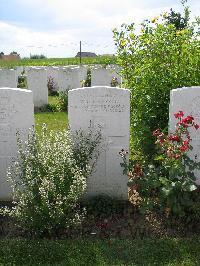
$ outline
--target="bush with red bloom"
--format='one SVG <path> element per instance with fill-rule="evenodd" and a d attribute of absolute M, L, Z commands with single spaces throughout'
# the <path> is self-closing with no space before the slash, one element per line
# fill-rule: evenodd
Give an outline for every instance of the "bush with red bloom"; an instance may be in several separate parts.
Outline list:
<path fill-rule="evenodd" d="M 194 122 L 194 118 L 191 116 L 185 116 L 182 110 L 173 115 L 179 120 L 176 125 L 175 132 L 168 134 L 163 133 L 158 127 L 152 134 L 156 139 L 155 143 L 158 149 L 158 153 L 154 160 L 153 164 L 146 163 L 145 161 L 140 162 L 132 160 L 128 161 L 127 152 L 123 150 L 120 153 L 123 159 L 122 167 L 124 167 L 124 174 L 128 175 L 129 179 L 127 184 L 129 188 L 129 199 L 131 203 L 139 208 L 143 213 L 151 211 L 155 209 L 160 210 L 166 213 L 167 210 L 168 215 L 184 215 L 185 210 L 188 209 L 193 191 L 197 190 L 198 186 L 196 182 L 195 170 L 200 170 L 200 163 L 199 163 L 188 157 L 188 151 L 192 149 L 191 142 L 192 140 L 190 136 L 190 129 L 194 129 L 197 130 L 200 126 Z"/>
<path fill-rule="evenodd" d="M 198 129 L 199 125 L 194 122 L 194 118 L 193 117 L 189 115 L 184 117 L 184 114 L 182 110 L 178 112 L 173 115 L 180 121 L 176 124 L 176 129 L 174 134 L 166 135 L 159 130 L 156 130 L 156 135 L 154 130 L 153 132 L 153 137 L 154 135 L 157 139 L 155 143 L 157 144 L 159 149 L 160 149 L 162 154 L 164 154 L 169 158 L 177 160 L 181 159 L 182 156 L 191 149 L 191 144 L 190 146 L 191 139 L 190 135 L 189 128 L 193 128 Z"/>

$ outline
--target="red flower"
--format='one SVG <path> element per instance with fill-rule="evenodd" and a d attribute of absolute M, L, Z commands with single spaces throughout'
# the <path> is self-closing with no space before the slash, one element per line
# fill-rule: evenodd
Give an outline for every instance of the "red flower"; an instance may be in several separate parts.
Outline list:
<path fill-rule="evenodd" d="M 189 140 L 184 140 L 183 143 L 183 145 L 188 146 L 189 146 Z"/>
<path fill-rule="evenodd" d="M 182 156 L 179 154 L 177 154 L 174 156 L 176 160 L 177 159 L 178 159 Z"/>
<path fill-rule="evenodd" d="M 183 144 L 180 148 L 180 151 L 183 152 L 187 151 L 188 149 L 189 151 L 189 143 L 190 141 L 189 140 L 185 140 L 184 142 L 183 140 Z"/>
<path fill-rule="evenodd" d="M 170 135 L 168 138 L 169 140 L 174 141 L 180 142 L 180 139 L 178 135 Z"/>
<path fill-rule="evenodd" d="M 183 111 L 179 111 L 179 112 L 174 114 L 175 118 L 180 118 L 184 116 L 184 115 Z"/>
<path fill-rule="evenodd" d="M 180 151 L 183 152 L 187 151 L 189 148 L 188 146 L 184 145 L 183 144 L 180 148 Z"/>
<path fill-rule="evenodd" d="M 160 144 L 161 146 L 166 142 L 165 135 L 162 133 L 160 133 L 157 137 L 157 139 L 156 144 Z"/>
<path fill-rule="evenodd" d="M 196 124 L 194 124 L 195 129 L 198 129 L 200 126 L 200 125 Z"/>
<path fill-rule="evenodd" d="M 189 134 L 190 133 L 186 133 L 186 136 L 189 141 L 191 140 L 191 138 Z"/>
<path fill-rule="evenodd" d="M 159 128 L 155 130 L 154 130 L 152 134 L 153 136 L 157 136 L 161 134 L 161 130 Z"/>
<path fill-rule="evenodd" d="M 191 116 L 188 116 L 184 118 L 180 121 L 180 124 L 192 124 L 192 121 L 195 119 Z"/>

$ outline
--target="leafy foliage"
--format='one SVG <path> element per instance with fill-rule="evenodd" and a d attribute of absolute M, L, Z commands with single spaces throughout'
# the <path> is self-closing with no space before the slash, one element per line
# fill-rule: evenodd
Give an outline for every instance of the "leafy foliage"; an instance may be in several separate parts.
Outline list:
<path fill-rule="evenodd" d="M 119 81 L 118 81 L 117 77 L 112 77 L 111 81 L 111 85 L 110 83 L 111 87 L 116 87 L 120 85 Z"/>
<path fill-rule="evenodd" d="M 101 133 L 100 131 L 94 132 L 93 131 L 93 130 L 89 128 L 88 132 L 86 132 L 80 129 L 80 130 L 73 132 L 72 137 L 73 144 L 73 148 L 74 160 L 75 158 L 77 164 L 82 171 L 82 172 L 87 174 L 88 176 L 88 166 L 90 166 L 90 168 L 89 172 L 91 173 L 95 166 L 100 153 L 100 146 L 102 138 Z"/>
<path fill-rule="evenodd" d="M 18 138 L 19 156 L 16 162 L 12 165 L 8 174 L 8 178 L 12 182 L 14 201 L 14 207 L 11 209 L 4 209 L 2 214 L 12 216 L 22 228 L 28 230 L 33 233 L 38 235 L 57 234 L 62 230 L 68 227 L 77 225 L 83 217 L 83 213 L 78 206 L 78 202 L 84 193 L 86 186 L 86 179 L 91 171 L 88 158 L 84 156 L 77 156 L 80 152 L 77 147 L 72 141 L 68 131 L 56 132 L 48 132 L 45 127 L 40 135 L 30 132 L 28 142 L 24 143 Z M 83 155 L 83 150 L 94 152 L 94 148 L 90 149 L 90 142 L 87 142 L 87 146 L 81 145 Z M 80 137 L 77 142 L 83 142 Z M 80 161 L 83 163 L 79 166 Z M 92 142 L 92 147 L 95 145 Z"/>
<path fill-rule="evenodd" d="M 30 55 L 30 59 L 44 59 L 47 57 L 43 55 L 42 54 L 40 55 L 35 54 L 36 55 Z"/>
<path fill-rule="evenodd" d="M 199 189 L 198 185 L 196 183 L 196 178 L 194 170 L 200 170 L 200 162 L 197 162 L 188 157 L 187 152 L 192 149 L 189 128 L 194 128 L 198 129 L 199 125 L 194 122 L 194 118 L 190 116 L 184 117 L 183 111 L 180 111 L 174 115 L 180 120 L 177 124 L 175 133 L 167 135 L 163 133 L 158 129 L 153 132 L 153 135 L 157 138 L 156 143 L 158 151 L 158 155 L 156 156 L 154 165 L 140 165 L 138 162 L 134 161 L 127 162 L 127 151 L 121 151 L 120 153 L 123 159 L 123 163 L 121 165 L 124 169 L 124 174 L 128 174 L 129 178 L 128 186 L 130 187 L 129 194 L 129 198 L 133 204 L 139 206 L 142 211 L 144 212 L 158 209 L 166 214 L 166 215 L 185 216 L 189 208 L 191 210 L 196 200 L 193 196 L 194 192 L 196 194 Z"/>
<path fill-rule="evenodd" d="M 58 99 L 58 103 L 59 101 L 58 106 L 58 110 L 61 111 L 68 111 L 68 93 L 67 91 L 65 92 L 59 92 Z"/>
<path fill-rule="evenodd" d="M 98 195 L 100 196 L 93 197 L 88 200 L 85 204 L 86 205 L 87 213 L 91 214 L 97 217 L 102 217 L 114 214 L 114 213 L 118 213 L 122 210 L 124 206 L 123 205 L 124 202 L 120 202 L 120 201 L 106 195 Z"/>
<path fill-rule="evenodd" d="M 60 92 L 54 91 L 54 92 L 49 94 L 52 94 L 49 97 L 49 103 L 39 108 L 39 111 L 42 112 L 67 112 L 68 108 L 68 93 L 63 91 L 64 92 Z"/>
<path fill-rule="evenodd" d="M 23 74 L 19 76 L 18 79 L 18 83 L 17 87 L 20 88 L 27 88 L 28 87 L 27 82 L 27 77 Z"/>
<path fill-rule="evenodd" d="M 200 84 L 200 75 L 199 68 L 200 62 L 199 49 L 200 45 L 198 28 L 199 24 L 198 19 L 194 24 L 188 22 L 187 27 L 178 31 L 176 26 L 166 21 L 166 14 L 155 18 L 150 21 L 146 20 L 141 25 L 140 33 L 138 34 L 134 23 L 129 25 L 123 24 L 120 30 L 114 29 L 114 40 L 117 48 L 118 62 L 122 67 L 122 73 L 125 79 L 125 86 L 130 89 L 132 94 L 131 99 L 131 149 L 132 153 L 137 152 L 150 160 L 155 152 L 154 142 L 151 132 L 158 127 L 163 130 L 167 128 L 168 124 L 168 109 L 170 97 L 170 90 L 185 86 L 192 86 Z"/>
<path fill-rule="evenodd" d="M 169 24 L 173 24 L 177 30 L 182 30 L 188 27 L 189 12 L 187 8 L 185 10 L 185 15 L 183 18 L 180 12 L 173 11 L 173 9 L 170 9 L 170 13 L 165 17 L 166 22 Z"/>
<path fill-rule="evenodd" d="M 88 67 L 87 72 L 86 79 L 81 81 L 82 85 L 82 87 L 91 87 L 91 69 L 89 68 Z"/>

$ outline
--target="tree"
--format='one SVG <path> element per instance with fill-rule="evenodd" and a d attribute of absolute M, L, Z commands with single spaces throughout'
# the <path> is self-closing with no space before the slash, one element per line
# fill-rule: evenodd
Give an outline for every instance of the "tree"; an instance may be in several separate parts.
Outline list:
<path fill-rule="evenodd" d="M 2 58 L 4 54 L 4 52 L 0 52 L 0 58 Z"/>
<path fill-rule="evenodd" d="M 186 7 L 184 9 L 184 15 L 183 15 L 179 12 L 174 11 L 171 7 L 170 12 L 165 18 L 165 20 L 167 24 L 173 24 L 177 30 L 182 30 L 188 27 L 189 19 L 189 9 L 190 8 Z"/>
<path fill-rule="evenodd" d="M 9 54 L 11 55 L 17 55 L 19 54 L 15 51 L 14 51 Z"/>

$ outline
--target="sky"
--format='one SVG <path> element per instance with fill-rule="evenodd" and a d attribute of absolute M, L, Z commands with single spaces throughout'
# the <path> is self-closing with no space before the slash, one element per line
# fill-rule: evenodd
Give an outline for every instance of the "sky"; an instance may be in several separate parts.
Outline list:
<path fill-rule="evenodd" d="M 82 51 L 94 52 L 97 54 L 110 54 L 115 53 L 112 30 L 114 28 L 119 28 L 122 23 L 130 23 L 135 22 L 138 26 L 145 19 L 150 19 L 158 15 L 164 11 L 169 11 L 171 7 L 179 12 L 182 8 L 179 0 L 0 0 L 0 50 L 7 54 L 13 51 L 17 51 L 22 57 L 28 57 L 32 54 L 42 54 L 48 57 L 74 57 L 79 50 L 79 42 L 82 41 Z M 200 15 L 200 0 L 188 0 L 188 4 L 192 12 L 192 16 Z"/>

